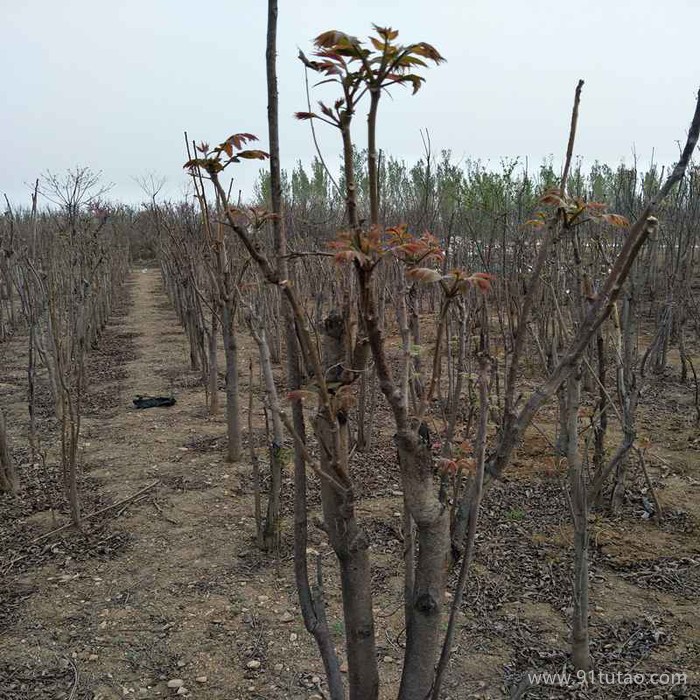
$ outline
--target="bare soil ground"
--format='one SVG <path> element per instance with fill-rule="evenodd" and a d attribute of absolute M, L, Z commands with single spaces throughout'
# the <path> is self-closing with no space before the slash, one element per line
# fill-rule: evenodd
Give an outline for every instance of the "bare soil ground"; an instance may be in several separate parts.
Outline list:
<path fill-rule="evenodd" d="M 321 665 L 298 612 L 292 573 L 289 509 L 279 557 L 264 556 L 255 549 L 251 469 L 247 460 L 233 466 L 224 462 L 225 428 L 222 416 L 208 417 L 197 375 L 190 371 L 186 340 L 162 290 L 158 270 L 134 271 L 123 298 L 90 361 L 91 390 L 86 402 L 83 436 L 81 490 L 86 515 L 149 488 L 134 500 L 86 521 L 84 534 L 68 530 L 46 535 L 65 521 L 58 479 L 54 444 L 46 440 L 46 464 L 31 465 L 25 445 L 24 340 L 18 337 L 0 346 L 0 398 L 10 423 L 24 490 L 17 499 L 0 499 L 0 699 L 5 700 L 82 700 L 171 697 L 233 700 L 325 697 Z M 592 525 L 592 640 L 596 668 L 613 673 L 688 672 L 688 684 L 682 687 L 591 685 L 587 690 L 532 686 L 521 698 L 700 698 L 700 545 L 699 541 L 700 439 L 693 424 L 692 393 L 671 371 L 652 386 L 645 399 L 640 425 L 653 444 L 648 467 L 666 514 L 660 527 L 643 517 L 641 474 L 631 465 L 629 496 L 617 518 L 595 514 Z M 557 672 L 567 660 L 571 535 L 561 467 L 552 462 L 550 445 L 534 430 L 506 478 L 487 493 L 478 540 L 476 570 L 469 585 L 444 698 L 509 698 L 527 670 Z M 401 500 L 391 441 L 387 436 L 370 454 L 356 456 L 355 468 L 362 492 L 359 512 L 371 535 L 383 699 L 394 698 L 402 657 Z M 340 600 L 332 559 L 321 531 L 311 531 L 312 544 L 322 556 L 332 629 L 341 635 Z M 178 400 L 174 407 L 138 411 L 131 404 L 136 394 L 168 394 L 172 387 Z M 45 387 L 40 401 L 42 433 L 56 435 Z M 264 456 L 263 431 L 252 437 Z M 184 690 L 168 687 L 168 681 L 180 679 Z M 546 413 L 538 426 L 548 427 Z"/>

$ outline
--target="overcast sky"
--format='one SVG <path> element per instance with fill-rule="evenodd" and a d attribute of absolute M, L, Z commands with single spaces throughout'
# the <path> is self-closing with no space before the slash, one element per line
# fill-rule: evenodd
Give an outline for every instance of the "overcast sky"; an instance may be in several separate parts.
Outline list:
<path fill-rule="evenodd" d="M 653 152 L 660 163 L 672 162 L 685 135 L 700 82 L 700 54 L 697 37 L 700 20 L 699 0 L 592 0 L 576 3 L 559 0 L 406 0 L 389 2 L 378 0 L 280 0 L 279 33 L 280 122 L 283 167 L 310 160 L 314 153 L 307 123 L 295 122 L 292 112 L 306 109 L 303 68 L 296 58 L 299 47 L 310 52 L 310 40 L 323 30 L 338 29 L 363 37 L 374 23 L 399 28 L 403 42 L 427 41 L 435 45 L 449 62 L 428 72 L 426 86 L 413 98 L 408 90 L 398 90 L 381 107 L 379 145 L 393 156 L 413 161 L 422 155 L 420 129 L 429 128 L 435 152 L 449 147 L 457 158 L 478 158 L 497 166 L 502 157 L 528 157 L 532 166 L 551 153 L 558 158 L 564 149 L 574 86 L 580 77 L 585 81 L 576 151 L 585 161 L 631 162 L 633 150 L 647 163 Z M 144 197 L 134 179 L 150 172 L 166 179 L 165 195 L 179 199 L 185 186 L 183 132 L 214 143 L 239 130 L 257 133 L 266 147 L 265 0 L 1 0 L 0 47 L 3 99 L 0 103 L 1 189 L 16 204 L 29 203 L 28 184 L 46 170 L 57 172 L 81 164 L 103 172 L 105 181 L 116 183 L 111 197 L 134 202 Z M 235 165 L 237 186 L 250 194 L 257 165 Z M 328 162 L 337 163 L 335 132 L 322 140 Z"/>

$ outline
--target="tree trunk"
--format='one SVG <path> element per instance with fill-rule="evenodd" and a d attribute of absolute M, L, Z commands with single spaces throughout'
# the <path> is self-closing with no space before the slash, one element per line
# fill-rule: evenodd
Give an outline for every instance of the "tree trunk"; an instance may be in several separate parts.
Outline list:
<path fill-rule="evenodd" d="M 282 478 L 282 470 L 281 453 L 284 436 L 283 427 L 279 414 L 278 398 L 274 379 L 269 345 L 265 331 L 261 324 L 260 319 L 251 312 L 248 318 L 250 329 L 259 351 L 260 363 L 267 399 L 267 405 L 271 408 L 272 430 L 272 438 L 269 445 L 270 459 L 270 487 L 263 536 L 263 548 L 267 551 L 275 551 L 279 548 L 281 529 L 281 515 L 280 510 Z"/>
<path fill-rule="evenodd" d="M 239 401 L 238 354 L 237 342 L 234 325 L 234 311 L 228 303 L 222 307 L 222 328 L 225 351 L 226 369 L 226 395 L 227 399 L 226 412 L 227 434 L 228 441 L 227 452 L 227 462 L 236 462 L 240 459 L 241 449 L 241 435 Z"/>
<path fill-rule="evenodd" d="M 368 549 L 369 543 L 367 536 L 357 523 L 351 493 L 341 494 L 325 480 L 321 480 L 321 488 L 325 527 L 331 544 L 339 562 L 344 616 L 350 695 L 350 700 L 371 700 L 378 697 L 379 684 L 372 605 L 371 574 Z M 349 444 L 349 432 L 347 422 L 338 422 L 333 427 L 326 416 L 318 415 L 316 422 L 316 433 L 322 446 L 334 444 L 333 429 L 338 431 L 338 444 L 347 456 Z M 330 474 L 333 470 L 334 455 L 322 448 L 320 452 L 322 469 Z"/>
<path fill-rule="evenodd" d="M 450 612 L 447 630 L 444 638 L 432 688 L 431 700 L 439 700 L 442 682 L 452 650 L 458 614 L 460 610 L 474 552 L 476 532 L 483 489 L 486 442 L 488 425 L 489 403 L 488 392 L 491 368 L 491 359 L 483 355 L 479 359 L 480 368 L 478 382 L 480 411 L 475 454 L 476 458 L 473 496 L 470 500 L 470 508 L 466 546 Z"/>
<path fill-rule="evenodd" d="M 359 526 L 355 516 L 352 490 L 341 493 L 327 479 L 321 479 L 321 494 L 326 531 L 339 563 L 345 627 L 350 700 L 372 700 L 378 698 L 379 684 L 372 603 L 371 576 L 367 535 Z M 341 409 L 332 417 L 325 408 L 321 408 L 315 420 L 315 430 L 320 446 L 320 460 L 323 471 L 329 474 L 348 473 L 348 458 L 350 446 L 350 433 L 346 413 Z M 342 373 L 346 351 L 346 331 L 345 316 L 332 312 L 324 323 L 324 362 L 327 376 L 338 371 Z"/>
<path fill-rule="evenodd" d="M 405 503 L 416 525 L 416 538 L 418 544 L 410 623 L 407 627 L 407 637 L 403 671 L 399 695 L 399 700 L 423 700 L 429 696 L 433 681 L 436 656 L 440 641 L 443 600 L 445 591 L 450 546 L 449 527 L 449 512 L 438 500 L 432 474 L 432 457 L 428 446 L 418 442 L 416 435 L 397 435 Z"/>
<path fill-rule="evenodd" d="M 4 416 L 0 409 L 0 492 L 4 492 L 13 494 L 17 492 L 18 486 L 18 481 L 16 472 L 9 448 L 9 444 Z"/>
<path fill-rule="evenodd" d="M 344 700 L 344 689 L 337 656 L 326 618 L 320 575 L 316 587 L 312 590 L 309 582 L 307 562 L 307 488 L 305 459 L 298 445 L 294 457 L 294 573 L 302 614 L 306 628 L 316 641 L 325 668 L 331 700 Z M 266 72 L 268 99 L 268 128 L 269 134 L 271 201 L 272 211 L 278 215 L 272 222 L 275 241 L 276 262 L 279 279 L 294 279 L 294 272 L 288 269 L 286 254 L 286 235 L 282 208 L 279 133 L 279 115 L 276 62 L 278 5 L 277 0 L 268 0 L 267 34 L 266 39 Z M 300 354 L 295 325 L 295 318 L 289 303 L 283 303 L 285 346 L 287 358 L 287 379 L 290 390 L 298 390 L 301 385 Z M 292 420 L 296 437 L 303 444 L 305 440 L 305 424 L 301 400 L 292 401 Z"/>
<path fill-rule="evenodd" d="M 218 338 L 217 317 L 216 313 L 212 312 L 211 319 L 211 331 L 209 337 L 209 351 L 208 374 L 209 396 L 209 414 L 213 416 L 218 415 L 219 411 L 218 382 L 218 363 L 217 352 Z"/>
<path fill-rule="evenodd" d="M 590 667 L 590 658 L 588 620 L 589 609 L 588 602 L 588 509 L 584 470 L 578 448 L 578 412 L 580 401 L 580 372 L 578 368 L 567 378 L 568 438 L 567 459 L 568 463 L 571 505 L 574 536 L 573 610 L 572 617 L 572 661 L 575 669 L 587 671 Z"/>

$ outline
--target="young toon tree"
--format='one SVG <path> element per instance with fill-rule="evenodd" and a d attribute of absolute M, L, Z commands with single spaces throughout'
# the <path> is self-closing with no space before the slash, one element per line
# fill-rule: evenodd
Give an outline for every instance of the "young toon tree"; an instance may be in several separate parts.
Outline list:
<path fill-rule="evenodd" d="M 88 383 L 86 358 L 106 324 L 115 294 L 128 269 L 128 249 L 121 228 L 126 218 L 116 209 L 107 209 L 99 200 L 108 188 L 100 187 L 100 176 L 87 168 L 76 168 L 63 176 L 45 175 L 41 189 L 38 180 L 33 193 L 31 215 L 25 216 L 8 212 L 9 226 L 16 234 L 8 257 L 13 262 L 11 281 L 15 288 L 27 326 L 28 353 L 27 362 L 29 424 L 29 439 L 32 458 L 44 461 L 45 453 L 40 450 L 36 418 L 36 380 L 40 362 L 46 370 L 53 395 L 55 415 L 60 424 L 60 463 L 64 488 L 73 524 L 80 528 L 81 516 L 79 485 L 79 444 L 82 414 L 82 402 Z M 36 204 L 40 193 L 58 207 L 40 214 Z M 0 447 L 4 427 L 0 425 Z M 6 460 L 0 454 L 0 465 Z"/>
<path fill-rule="evenodd" d="M 270 205 L 273 216 L 272 223 L 277 266 L 282 278 L 292 280 L 287 259 L 287 240 L 282 202 L 279 132 L 279 108 L 277 78 L 277 30 L 278 8 L 277 0 L 268 0 L 267 34 L 266 39 L 266 74 L 268 105 L 268 129 L 270 149 Z M 273 415 L 274 442 L 271 448 L 271 481 L 264 537 L 267 549 L 278 547 L 281 522 L 282 465 L 280 457 L 280 427 Z M 301 373 L 299 352 L 293 317 L 289 304 L 283 304 L 284 332 L 287 366 L 286 371 L 288 384 L 291 390 L 301 389 Z M 299 562 L 306 549 L 306 539 L 303 515 L 306 511 L 305 465 L 302 456 L 295 451 L 294 461 L 295 485 L 295 527 L 300 529 L 299 537 L 295 537 L 295 545 L 299 550 L 294 558 Z M 295 572 L 306 624 L 312 627 L 317 621 L 310 598 L 308 577 L 304 566 Z M 295 429 L 301 438 L 305 440 L 305 427 L 301 401 L 294 401 L 292 407 L 292 418 Z M 328 630 L 324 628 L 318 633 L 326 639 L 325 644 L 330 647 Z M 268 394 L 273 401 L 273 387 L 268 384 Z M 263 361 L 263 346 L 259 345 Z M 339 676 L 339 670 L 335 669 L 334 673 Z"/>
<path fill-rule="evenodd" d="M 381 388 L 393 412 L 406 509 L 417 528 L 418 550 L 409 560 L 416 563 L 407 572 L 407 641 L 400 695 L 401 699 L 425 698 L 432 687 L 441 629 L 440 624 L 450 550 L 449 513 L 438 496 L 430 448 L 418 433 L 437 385 L 433 378 L 416 415 L 410 414 L 408 382 L 396 380 L 390 368 L 387 348 L 378 319 L 374 277 L 379 265 L 398 265 L 407 268 L 406 276 L 422 281 L 439 283 L 443 296 L 436 332 L 438 347 L 443 336 L 449 307 L 460 295 L 473 288 L 488 289 L 490 276 L 454 270 L 445 274 L 425 265 L 442 261 L 443 253 L 430 233 L 417 238 L 402 226 L 384 230 L 379 224 L 377 180 L 376 123 L 380 94 L 394 84 L 411 84 L 416 92 L 424 79 L 411 71 L 443 59 L 431 45 L 423 43 L 402 46 L 395 43 L 397 31 L 376 27 L 377 36 L 370 37 L 374 50 L 364 48 L 360 41 L 339 32 L 328 32 L 317 37 L 314 61 L 301 56 L 307 66 L 339 82 L 343 94 L 331 108 L 321 105 L 322 117 L 306 112 L 300 118 L 320 118 L 340 129 L 343 147 L 348 229 L 335 240 L 336 261 L 352 264 L 358 289 L 357 310 L 360 333 L 353 343 L 347 336 L 348 319 L 339 313 L 331 314 L 324 324 L 325 345 L 321 354 L 308 327 L 302 299 L 251 234 L 270 218 L 254 210 L 247 212 L 230 206 L 219 176 L 232 162 L 267 157 L 264 152 L 244 148 L 254 137 L 250 134 L 235 134 L 214 149 L 202 144 L 198 149 L 200 156 L 189 161 L 185 166 L 205 174 L 214 187 L 221 216 L 240 239 L 266 280 L 279 287 L 291 310 L 304 362 L 313 378 L 306 390 L 318 401 L 313 427 L 321 448 L 318 463 L 310 457 L 302 439 L 284 415 L 283 420 L 293 434 L 297 451 L 320 476 L 325 527 L 339 562 L 344 611 L 350 697 L 365 700 L 377 697 L 379 688 L 367 537 L 357 521 L 354 509 L 354 490 L 349 461 L 350 446 L 347 414 L 351 399 L 349 387 L 363 370 L 369 351 L 373 355 Z M 368 163 L 370 190 L 370 222 L 367 226 L 359 219 L 353 164 L 352 119 L 360 99 L 370 94 L 368 122 Z M 343 689 L 335 684 L 334 663 L 324 657 L 333 697 L 343 697 Z"/>
<path fill-rule="evenodd" d="M 574 555 L 572 641 L 572 662 L 577 669 L 588 670 L 590 666 L 588 623 L 588 492 L 578 436 L 578 424 L 584 354 L 596 340 L 599 329 L 611 314 L 619 327 L 616 304 L 639 253 L 646 240 L 657 230 L 658 221 L 653 214 L 683 177 L 700 135 L 700 91 L 684 149 L 671 174 L 637 219 L 627 230 L 624 242 L 610 263 L 607 275 L 594 286 L 582 264 L 578 248 L 578 227 L 589 222 L 601 222 L 620 227 L 629 226 L 624 218 L 614 214 L 606 214 L 604 205 L 569 196 L 566 190 L 569 165 L 571 161 L 582 81 L 577 88 L 566 161 L 560 189 L 548 191 L 541 201 L 552 207 L 552 211 L 531 222 L 545 231 L 537 253 L 525 294 L 519 306 L 506 378 L 504 410 L 495 446 L 487 462 L 487 483 L 499 478 L 511 463 L 513 454 L 540 409 L 560 391 L 563 442 L 569 469 L 569 494 L 574 533 Z M 529 319 L 539 295 L 545 263 L 565 238 L 572 238 L 578 315 L 573 325 L 570 342 L 561 353 L 553 346 L 554 363 L 550 373 L 518 410 L 515 400 Z M 622 427 L 630 449 L 634 441 L 633 410 L 622 376 L 621 399 L 628 402 Z M 600 467 L 592 486 L 594 497 L 609 471 Z M 465 515 L 455 529 L 465 530 L 467 519 Z M 620 357 L 619 374 L 626 372 Z M 618 353 L 622 353 L 622 340 L 618 344 Z"/>
<path fill-rule="evenodd" d="M 373 49 L 366 48 L 358 39 L 339 32 L 327 32 L 316 38 L 314 60 L 299 56 L 306 66 L 340 86 L 342 95 L 331 108 L 321 102 L 319 114 L 309 112 L 296 114 L 300 119 L 319 119 L 339 129 L 342 141 L 349 230 L 336 240 L 337 260 L 353 264 L 358 288 L 359 325 L 367 336 L 381 389 L 392 411 L 407 519 L 405 530 L 408 535 L 405 580 L 406 649 L 399 698 L 426 698 L 433 687 L 436 656 L 441 636 L 441 615 L 450 551 L 450 516 L 435 484 L 432 452 L 420 433 L 437 387 L 441 362 L 441 346 L 451 305 L 470 288 L 488 290 L 491 276 L 479 273 L 469 275 L 459 269 L 444 273 L 427 265 L 440 263 L 445 255 L 430 233 L 416 239 L 402 225 L 383 232 L 380 226 L 376 134 L 378 109 L 381 96 L 393 85 L 411 85 L 415 95 L 425 79 L 413 71 L 427 66 L 427 60 L 439 65 L 444 59 L 434 47 L 424 42 L 405 46 L 397 44 L 398 31 L 374 26 L 377 35 L 369 38 Z M 443 293 L 437 323 L 432 372 L 427 390 L 421 395 L 415 413 L 410 412 L 409 354 L 402 374 L 397 377 L 392 371 L 379 317 L 374 277 L 378 266 L 387 258 L 407 266 L 406 275 L 414 280 L 438 283 Z M 368 229 L 359 221 L 356 209 L 351 122 L 359 102 L 367 93 L 370 101 L 367 120 L 367 153 L 370 223 Z M 409 535 L 415 523 L 417 549 Z M 402 288 L 399 292 L 400 306 L 406 307 Z M 405 308 L 399 317 L 406 317 Z"/>

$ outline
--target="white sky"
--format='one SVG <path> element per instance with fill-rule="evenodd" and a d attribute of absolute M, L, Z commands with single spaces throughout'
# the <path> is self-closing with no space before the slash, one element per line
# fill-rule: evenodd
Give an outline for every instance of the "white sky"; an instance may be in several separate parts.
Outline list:
<path fill-rule="evenodd" d="M 531 165 L 564 150 L 573 91 L 578 78 L 585 79 L 577 151 L 585 161 L 630 162 L 633 148 L 646 163 L 654 150 L 657 162 L 671 163 L 687 130 L 700 80 L 700 53 L 696 36 L 700 25 L 700 0 L 591 0 L 575 3 L 564 0 L 406 0 L 390 2 L 378 0 L 280 0 L 279 37 L 280 118 L 283 168 L 314 155 L 308 124 L 294 121 L 292 112 L 306 109 L 302 66 L 296 58 L 298 47 L 310 53 L 310 40 L 324 30 L 339 29 L 361 37 L 368 35 L 372 22 L 397 28 L 404 43 L 424 40 L 434 44 L 449 61 L 427 72 L 427 83 L 415 98 L 402 88 L 381 106 L 379 145 L 393 156 L 413 161 L 423 153 L 419 130 L 428 127 L 435 152 L 449 147 L 457 158 L 478 158 L 497 165 L 501 157 L 529 157 Z M 47 169 L 58 173 L 79 164 L 103 171 L 105 180 L 116 183 L 110 197 L 139 202 L 144 196 L 133 178 L 152 172 L 167 179 L 165 195 L 179 199 L 185 185 L 183 133 L 214 143 L 239 130 L 259 134 L 263 149 L 267 145 L 265 64 L 265 0 L 118 0 L 0 0 L 0 62 L 3 98 L 0 104 L 0 190 L 16 204 L 29 204 L 27 184 Z M 248 163 L 236 166 L 236 185 L 249 195 L 257 166 Z M 335 132 L 328 128 L 323 143 L 328 163 L 338 164 Z M 362 136 L 363 117 L 356 120 L 356 136 Z"/>

